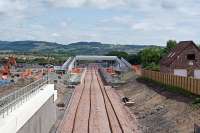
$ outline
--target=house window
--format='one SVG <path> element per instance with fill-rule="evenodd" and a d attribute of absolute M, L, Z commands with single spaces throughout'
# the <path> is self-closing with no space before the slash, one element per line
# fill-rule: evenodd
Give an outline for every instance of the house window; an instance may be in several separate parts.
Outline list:
<path fill-rule="evenodd" d="M 195 54 L 188 54 L 187 57 L 188 60 L 195 60 Z"/>

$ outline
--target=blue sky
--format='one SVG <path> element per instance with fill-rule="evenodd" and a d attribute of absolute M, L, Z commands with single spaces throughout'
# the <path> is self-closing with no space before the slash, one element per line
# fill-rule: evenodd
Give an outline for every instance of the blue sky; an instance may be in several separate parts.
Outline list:
<path fill-rule="evenodd" d="M 193 40 L 198 44 L 200 41 L 200 0 L 122 0 L 0 0 L 0 40 L 14 41 L 21 40 L 34 40 L 51 41 L 66 44 L 79 41 L 99 41 L 104 43 L 125 44 L 146 44 L 165 45 L 166 41 L 170 39 L 174 39 L 178 41 L 185 40 Z"/>

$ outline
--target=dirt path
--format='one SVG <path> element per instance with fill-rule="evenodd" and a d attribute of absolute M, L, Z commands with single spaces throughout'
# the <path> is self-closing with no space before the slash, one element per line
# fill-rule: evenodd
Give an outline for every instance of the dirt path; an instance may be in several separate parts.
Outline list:
<path fill-rule="evenodd" d="M 143 133 L 193 133 L 194 131 L 194 124 L 200 125 L 200 108 L 195 106 L 192 104 L 194 100 L 194 99 L 178 94 L 170 92 L 161 87 L 157 86 L 154 84 L 136 80 L 137 77 L 133 75 L 130 79 L 127 84 L 120 86 L 118 90 L 119 94 L 124 95 L 132 99 L 135 103 L 136 104 L 130 107 L 129 107 L 132 113 L 134 113 L 140 125 L 140 129 L 141 129 Z"/>

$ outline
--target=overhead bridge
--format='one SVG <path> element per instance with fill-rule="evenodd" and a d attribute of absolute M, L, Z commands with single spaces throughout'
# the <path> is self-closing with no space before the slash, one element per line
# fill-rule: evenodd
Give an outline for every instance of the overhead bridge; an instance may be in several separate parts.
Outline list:
<path fill-rule="evenodd" d="M 132 69 L 132 65 L 127 61 L 123 58 L 119 58 L 116 56 L 97 56 L 91 55 L 93 56 L 89 55 L 88 56 L 86 55 L 81 55 L 77 56 L 68 58 L 68 60 L 63 64 L 62 68 L 65 70 L 66 70 L 70 71 L 72 68 L 77 67 L 78 62 L 81 61 L 103 61 L 112 62 L 113 60 L 114 64 L 112 64 L 114 69 L 118 70 L 119 71 L 127 71 Z"/>

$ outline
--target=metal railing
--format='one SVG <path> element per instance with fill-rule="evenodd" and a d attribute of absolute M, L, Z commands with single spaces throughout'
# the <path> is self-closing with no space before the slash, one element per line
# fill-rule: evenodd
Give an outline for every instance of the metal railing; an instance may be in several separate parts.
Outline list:
<path fill-rule="evenodd" d="M 123 58 L 121 58 L 121 61 L 126 65 L 127 65 L 128 68 L 132 70 L 132 66 L 128 61 Z"/>
<path fill-rule="evenodd" d="M 40 79 L 20 89 L 16 90 L 16 91 L 5 96 L 1 98 L 0 99 L 0 117 L 4 117 L 3 118 L 11 112 L 17 107 L 24 103 L 26 101 L 32 96 L 38 92 L 42 86 L 48 83 L 48 80 L 45 78 L 41 79 Z"/>

